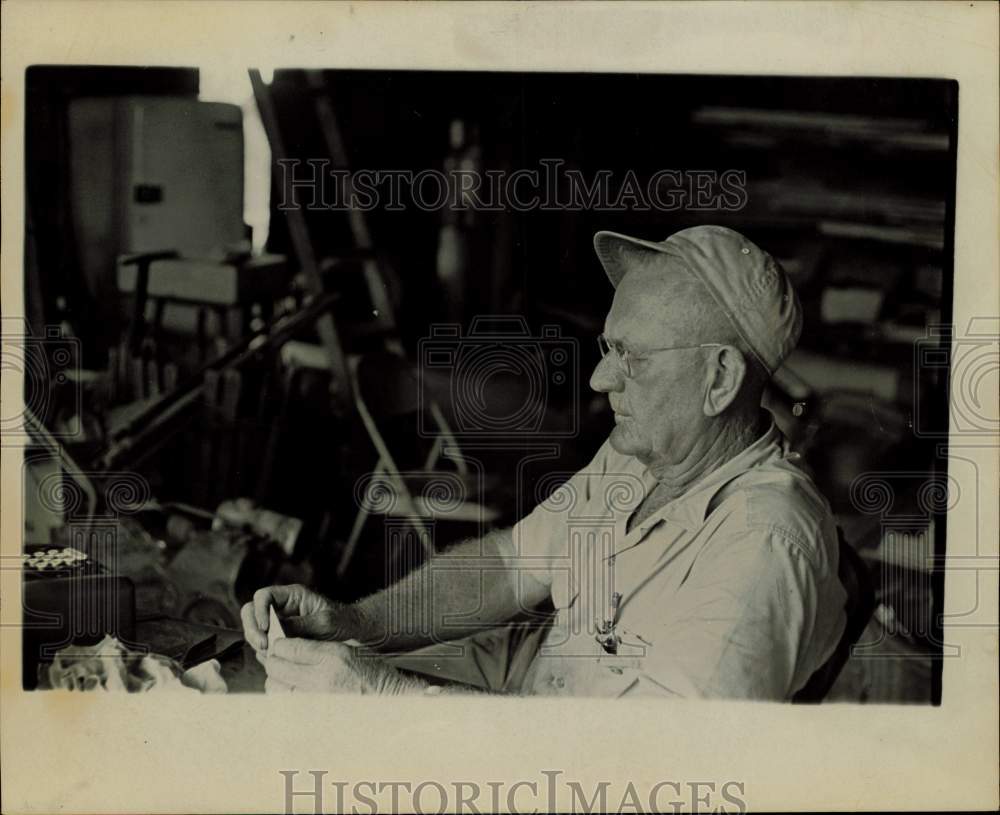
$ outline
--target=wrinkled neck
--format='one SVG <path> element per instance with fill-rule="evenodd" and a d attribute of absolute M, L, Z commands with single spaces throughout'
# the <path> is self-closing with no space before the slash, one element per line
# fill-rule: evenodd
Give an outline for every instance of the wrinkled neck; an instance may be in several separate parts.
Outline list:
<path fill-rule="evenodd" d="M 666 500 L 672 500 L 686 493 L 691 487 L 745 450 L 763 433 L 763 416 L 759 413 L 752 419 L 748 418 L 718 420 L 696 435 L 675 460 L 654 460 L 647 463 L 648 469 L 657 481 L 656 492 Z"/>

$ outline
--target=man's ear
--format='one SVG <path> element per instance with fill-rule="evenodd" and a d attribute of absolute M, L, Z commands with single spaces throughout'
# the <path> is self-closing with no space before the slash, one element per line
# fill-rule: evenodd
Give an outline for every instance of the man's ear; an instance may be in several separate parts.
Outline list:
<path fill-rule="evenodd" d="M 747 363 L 742 353 L 733 346 L 726 345 L 714 350 L 710 359 L 706 375 L 708 382 L 702 410 L 706 416 L 717 416 L 724 412 L 736 398 L 748 373 Z"/>

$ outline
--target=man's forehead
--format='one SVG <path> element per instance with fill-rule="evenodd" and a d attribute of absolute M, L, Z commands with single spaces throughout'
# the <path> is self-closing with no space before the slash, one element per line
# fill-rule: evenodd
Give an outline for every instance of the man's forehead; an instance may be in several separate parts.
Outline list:
<path fill-rule="evenodd" d="M 642 266 L 629 271 L 620 282 L 614 293 L 611 312 L 616 315 L 633 317 L 648 313 L 662 316 L 666 313 L 684 309 L 684 303 L 691 303 L 693 296 L 693 281 L 690 274 L 677 262 L 655 266 Z"/>
<path fill-rule="evenodd" d="M 677 288 L 688 286 L 695 281 L 693 275 L 684 263 L 668 255 L 660 255 L 648 252 L 649 259 L 632 265 L 619 283 L 618 290 L 624 289 L 648 296 L 665 296 Z"/>
<path fill-rule="evenodd" d="M 644 263 L 633 268 L 624 276 L 616 290 L 606 322 L 607 332 L 612 338 L 646 343 L 684 341 L 700 333 L 705 324 L 711 325 L 722 314 L 706 289 L 681 262 L 663 255 L 656 263 Z"/>

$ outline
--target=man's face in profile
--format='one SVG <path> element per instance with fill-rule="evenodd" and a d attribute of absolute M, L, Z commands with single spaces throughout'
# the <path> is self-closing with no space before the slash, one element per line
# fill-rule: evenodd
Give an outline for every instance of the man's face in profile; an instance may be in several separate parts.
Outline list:
<path fill-rule="evenodd" d="M 615 416 L 615 427 L 610 437 L 611 446 L 620 453 L 634 456 L 647 464 L 676 462 L 681 459 L 704 420 L 705 349 L 654 350 L 714 341 L 703 334 L 711 331 L 711 321 L 699 305 L 703 300 L 696 288 L 699 284 L 689 278 L 687 272 L 669 269 L 670 260 L 664 259 L 653 266 L 630 271 L 619 284 L 605 323 L 605 335 L 609 341 L 629 353 L 631 370 L 630 378 L 619 366 L 613 351 L 599 362 L 590 380 L 591 388 L 607 394 Z"/>

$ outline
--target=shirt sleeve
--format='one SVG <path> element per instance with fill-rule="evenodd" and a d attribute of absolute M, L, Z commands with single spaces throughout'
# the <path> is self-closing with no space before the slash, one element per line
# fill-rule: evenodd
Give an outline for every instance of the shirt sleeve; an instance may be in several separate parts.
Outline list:
<path fill-rule="evenodd" d="M 812 631 L 819 598 L 818 578 L 811 562 L 782 531 L 771 529 L 746 531 L 738 537 L 713 542 L 714 555 L 698 561 L 680 589 L 670 617 L 652 628 L 654 648 L 637 665 L 638 681 L 628 687 L 625 695 L 675 695 L 686 697 L 743 698 L 785 700 L 796 690 L 793 685 L 798 657 Z"/>
<path fill-rule="evenodd" d="M 569 560 L 570 533 L 569 522 L 573 516 L 582 514 L 606 468 L 610 444 L 606 441 L 589 464 L 573 475 L 541 502 L 512 528 L 513 555 L 512 564 L 525 579 L 536 581 L 549 589 L 555 606 L 560 609 L 569 603 L 570 581 L 566 566 Z"/>

